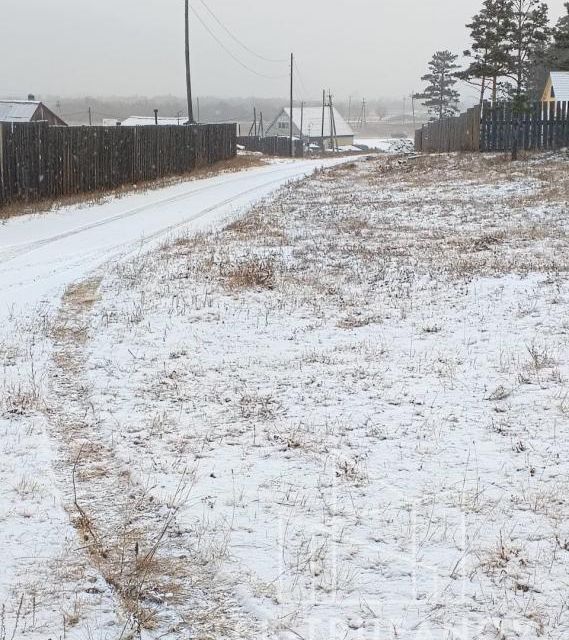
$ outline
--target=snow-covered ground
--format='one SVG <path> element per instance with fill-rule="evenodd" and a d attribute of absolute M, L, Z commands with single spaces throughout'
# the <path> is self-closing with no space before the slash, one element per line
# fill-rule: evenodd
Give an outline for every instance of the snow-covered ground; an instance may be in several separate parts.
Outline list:
<path fill-rule="evenodd" d="M 224 212 L 225 229 L 177 229 L 152 249 L 91 267 L 64 293 L 60 306 L 17 322 L 17 339 L 0 346 L 5 372 L 17 367 L 27 391 L 11 406 L 3 399 L 4 458 L 11 466 L 11 482 L 2 482 L 2 547 L 9 550 L 2 583 L 9 638 L 15 623 L 22 637 L 103 638 L 219 638 L 332 640 L 371 639 L 503 640 L 568 637 L 569 503 L 569 377 L 567 161 L 559 157 L 511 165 L 499 157 L 452 156 L 409 160 L 386 158 L 347 164 L 282 189 L 242 216 L 242 209 Z M 41 370 L 21 364 L 45 344 Z"/>
<path fill-rule="evenodd" d="M 228 216 L 234 216 L 283 185 L 311 173 L 315 169 L 338 161 L 279 162 L 240 173 L 193 181 L 121 198 L 110 198 L 101 204 L 69 207 L 47 214 L 29 215 L 0 221 L 0 448 L 0 546 L 3 555 L 0 570 L 0 640 L 26 633 L 26 637 L 73 637 L 73 628 L 84 596 L 95 602 L 92 615 L 82 614 L 82 624 L 76 631 L 76 637 L 86 637 L 87 628 L 94 638 L 107 637 L 103 629 L 107 622 L 119 624 L 113 612 L 118 606 L 108 585 L 100 586 L 100 573 L 92 571 L 68 516 L 76 517 L 64 492 L 72 485 L 64 444 L 58 441 L 60 430 L 50 398 L 53 385 L 48 376 L 56 335 L 55 325 L 62 295 L 70 284 L 109 269 L 115 263 L 150 249 L 176 230 L 198 231 L 219 225 Z"/>
<path fill-rule="evenodd" d="M 356 138 L 353 143 L 361 147 L 365 147 L 371 151 L 377 151 L 386 153 L 397 154 L 413 152 L 414 144 L 413 140 L 405 138 Z"/>

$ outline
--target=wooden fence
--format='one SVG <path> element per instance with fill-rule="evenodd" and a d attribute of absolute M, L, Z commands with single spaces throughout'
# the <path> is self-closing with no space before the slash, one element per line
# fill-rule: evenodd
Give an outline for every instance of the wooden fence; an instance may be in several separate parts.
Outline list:
<path fill-rule="evenodd" d="M 425 125 L 415 133 L 415 151 L 426 153 L 468 151 L 511 151 L 514 145 L 520 150 L 560 149 L 569 145 L 569 102 L 559 102 L 554 104 L 532 103 L 523 113 L 515 114 L 512 103 L 501 103 L 495 106 L 486 103 L 483 107 L 477 106 L 456 117 L 447 118 Z"/>
<path fill-rule="evenodd" d="M 419 152 L 431 153 L 436 152 L 470 151 L 480 151 L 481 108 L 477 106 L 458 116 L 446 118 L 425 125 L 415 133 L 415 150 Z"/>
<path fill-rule="evenodd" d="M 29 201 L 97 191 L 187 173 L 193 170 L 237 155 L 235 125 L 158 126 L 130 127 L 53 127 L 43 123 L 21 124 L 0 124 L 0 206 L 14 201 Z"/>
<path fill-rule="evenodd" d="M 514 114 L 511 103 L 502 103 L 495 106 L 485 105 L 482 113 L 480 147 L 482 151 L 510 151 L 517 140 L 517 148 L 521 150 L 551 150 L 563 148 L 569 145 L 569 104 L 565 102 L 559 102 L 550 104 L 538 102 L 531 105 L 522 114 Z"/>
<path fill-rule="evenodd" d="M 260 152 L 267 155 L 289 157 L 290 155 L 290 139 L 287 137 L 280 137 L 274 136 L 266 137 L 242 136 L 237 138 L 237 143 L 249 151 Z M 300 140 L 294 140 L 294 157 L 303 157 L 304 153 L 304 143 Z"/>

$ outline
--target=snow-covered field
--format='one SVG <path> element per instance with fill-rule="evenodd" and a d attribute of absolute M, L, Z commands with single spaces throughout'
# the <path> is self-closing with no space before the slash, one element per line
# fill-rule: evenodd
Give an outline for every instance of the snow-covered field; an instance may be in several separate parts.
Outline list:
<path fill-rule="evenodd" d="M 258 203 L 247 215 L 225 211 L 226 228 L 200 232 L 176 230 L 159 246 L 95 266 L 66 290 L 58 307 L 12 320 L 14 331 L 0 343 L 4 377 L 0 398 L 3 459 L 0 514 L 2 545 L 10 555 L 0 573 L 2 608 L 0 639 L 21 638 L 233 638 L 294 640 L 418 640 L 563 639 L 569 637 L 569 403 L 568 160 L 558 156 L 511 165 L 499 157 L 443 156 L 417 159 L 385 158 L 349 163 L 317 174 Z"/>

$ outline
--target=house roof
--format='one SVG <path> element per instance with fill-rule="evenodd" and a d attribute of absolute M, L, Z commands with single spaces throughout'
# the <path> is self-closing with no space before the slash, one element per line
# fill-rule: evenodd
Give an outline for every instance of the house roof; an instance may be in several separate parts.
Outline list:
<path fill-rule="evenodd" d="M 120 122 L 122 126 L 155 126 L 155 117 L 146 117 L 132 116 Z M 183 125 L 187 122 L 187 116 L 182 116 L 179 118 L 174 118 L 158 117 L 158 124 L 162 126 Z"/>
<path fill-rule="evenodd" d="M 52 125 L 67 126 L 64 121 L 40 101 L 30 100 L 0 100 L 0 122 L 9 123 L 29 123 L 33 121 L 46 121 Z"/>
<path fill-rule="evenodd" d="M 31 121 L 41 102 L 33 101 L 0 100 L 0 122 L 9 122 L 18 123 Z"/>
<path fill-rule="evenodd" d="M 320 138 L 322 135 L 322 107 L 305 107 L 302 111 L 301 107 L 293 108 L 293 124 L 299 132 L 302 123 L 303 134 L 313 138 Z M 336 134 L 338 137 L 353 136 L 354 132 L 335 107 L 334 109 L 334 116 L 336 127 Z M 329 109 L 326 109 L 324 121 L 324 137 L 330 137 L 331 134 L 330 117 Z M 285 108 L 270 126 L 269 130 L 273 128 L 284 113 L 288 117 L 290 117 L 290 108 Z"/>
<path fill-rule="evenodd" d="M 553 71 L 555 72 L 551 72 L 551 79 L 556 101 L 569 101 L 569 72 Z"/>

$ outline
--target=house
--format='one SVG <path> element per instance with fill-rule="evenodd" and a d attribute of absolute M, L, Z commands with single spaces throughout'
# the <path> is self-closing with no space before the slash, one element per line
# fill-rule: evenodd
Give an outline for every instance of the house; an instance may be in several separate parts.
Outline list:
<path fill-rule="evenodd" d="M 546 103 L 569 102 L 569 72 L 552 71 L 549 75 L 542 98 L 542 102 Z"/>
<path fill-rule="evenodd" d="M 326 148 L 331 148 L 331 110 L 327 106 L 323 112 L 322 107 L 293 108 L 293 136 L 298 138 L 302 137 L 307 142 L 321 146 L 324 142 Z M 337 110 L 333 107 L 337 143 L 339 147 L 352 146 L 354 142 L 354 132 Z M 266 131 L 266 136 L 277 136 L 290 137 L 290 108 L 284 108 Z M 322 134 L 323 116 L 324 114 L 324 137 Z"/>
<path fill-rule="evenodd" d="M 114 124 L 120 124 L 120 126 L 128 127 L 137 126 L 156 126 L 156 121 L 155 117 L 132 116 L 119 123 L 117 122 Z M 170 126 L 185 125 L 187 121 L 187 116 L 180 115 L 179 117 L 158 117 L 158 126 Z"/>
<path fill-rule="evenodd" d="M 30 99 L 26 101 L 16 100 L 0 100 L 0 122 L 9 123 L 17 123 L 46 122 L 50 125 L 57 126 L 68 126 L 65 122 L 41 102 Z"/>

